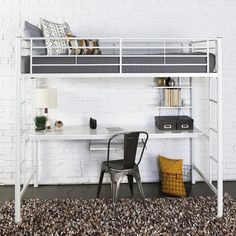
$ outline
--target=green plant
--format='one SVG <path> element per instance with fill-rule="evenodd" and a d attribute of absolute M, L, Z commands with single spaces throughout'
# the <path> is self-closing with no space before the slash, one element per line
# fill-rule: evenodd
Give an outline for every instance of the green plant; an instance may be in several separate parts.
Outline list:
<path fill-rule="evenodd" d="M 35 122 L 36 130 L 45 130 L 46 124 L 48 118 L 45 116 L 36 116 L 34 120 Z"/>

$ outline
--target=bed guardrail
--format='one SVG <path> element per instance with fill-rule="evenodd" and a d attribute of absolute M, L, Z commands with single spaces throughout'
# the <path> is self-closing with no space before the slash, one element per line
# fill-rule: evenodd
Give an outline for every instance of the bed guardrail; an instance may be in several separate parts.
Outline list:
<path fill-rule="evenodd" d="M 21 47 L 21 55 L 28 56 L 28 69 L 26 73 L 33 74 L 40 72 L 45 73 L 54 73 L 60 67 L 67 67 L 66 73 L 114 73 L 118 74 L 129 73 L 167 73 L 168 71 L 178 73 L 184 72 L 185 73 L 210 73 L 217 72 L 217 50 L 218 38 L 199 39 L 183 38 L 171 38 L 167 39 L 161 38 L 148 38 L 144 39 L 130 38 L 98 38 L 86 40 L 83 38 L 19 38 Z M 53 40 L 54 46 L 38 46 L 40 42 L 44 41 Z M 95 39 L 98 45 L 93 45 L 79 46 L 84 42 L 88 42 Z M 63 41 L 65 46 L 57 45 Z M 96 55 L 90 52 L 100 51 Z M 50 55 L 50 49 L 53 49 L 54 51 Z M 45 53 L 39 53 L 40 50 L 44 50 Z M 78 43 L 69 44 L 70 41 Z M 78 69 L 72 69 L 68 69 L 73 67 Z M 51 70 L 45 68 L 51 68 Z"/>

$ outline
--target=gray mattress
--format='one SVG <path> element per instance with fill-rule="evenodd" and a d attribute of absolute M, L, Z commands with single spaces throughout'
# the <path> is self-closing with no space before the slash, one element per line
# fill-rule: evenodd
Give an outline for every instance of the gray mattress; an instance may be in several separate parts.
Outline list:
<path fill-rule="evenodd" d="M 68 64 L 76 64 L 76 57 L 50 57 L 46 56 L 44 57 L 33 57 L 32 61 L 33 65 L 32 72 L 37 74 L 54 73 L 119 73 L 120 69 L 118 65 L 106 66 L 100 66 L 92 65 L 93 64 L 118 64 L 120 59 L 119 56 L 115 57 L 98 57 L 83 57 L 77 58 L 77 64 L 91 64 L 90 66 L 69 66 Z M 181 57 L 175 56 L 166 58 L 166 64 L 181 64 L 181 66 L 170 65 L 160 66 L 142 66 L 122 65 L 122 73 L 206 73 L 208 68 L 204 65 L 197 65 L 200 64 L 206 64 L 207 60 L 207 57 L 199 57 L 199 55 L 207 55 L 203 53 L 197 53 L 193 54 L 187 53 L 186 54 L 182 53 L 177 55 L 182 55 Z M 164 64 L 164 57 L 156 57 L 152 55 L 152 57 L 145 57 L 141 56 L 133 57 L 122 57 L 122 64 Z M 22 73 L 29 73 L 30 69 L 30 57 L 25 55 L 22 59 Z M 209 71 L 214 73 L 215 63 L 215 54 L 209 54 L 209 60 L 210 64 Z M 45 66 L 34 66 L 38 64 L 45 64 Z M 190 55 L 196 55 L 196 57 L 187 57 Z M 60 64 L 59 66 L 51 65 L 52 64 Z M 195 65 L 185 65 L 187 64 L 197 64 Z"/>

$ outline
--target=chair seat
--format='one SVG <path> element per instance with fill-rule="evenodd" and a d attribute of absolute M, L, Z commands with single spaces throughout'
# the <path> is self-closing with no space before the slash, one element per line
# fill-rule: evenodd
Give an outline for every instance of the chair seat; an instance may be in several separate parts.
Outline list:
<path fill-rule="evenodd" d="M 115 160 L 109 161 L 109 166 L 110 169 L 119 170 L 130 169 L 134 169 L 132 168 L 124 168 L 124 159 L 117 159 L 119 160 Z M 108 163 L 107 161 L 103 161 L 105 162 L 102 162 L 102 164 L 104 167 L 108 167 Z M 134 167 L 138 165 L 134 164 Z"/>

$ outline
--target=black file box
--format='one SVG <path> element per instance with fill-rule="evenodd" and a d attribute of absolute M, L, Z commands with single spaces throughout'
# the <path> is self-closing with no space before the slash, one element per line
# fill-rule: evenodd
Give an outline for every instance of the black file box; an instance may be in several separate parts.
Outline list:
<path fill-rule="evenodd" d="M 156 115 L 155 120 L 156 127 L 160 129 L 161 130 L 176 130 L 176 117 L 174 116 L 157 116 Z"/>
<path fill-rule="evenodd" d="M 178 116 L 177 122 L 176 125 L 176 129 L 179 130 L 192 130 L 193 128 L 193 119 L 191 117 L 187 116 Z"/>

